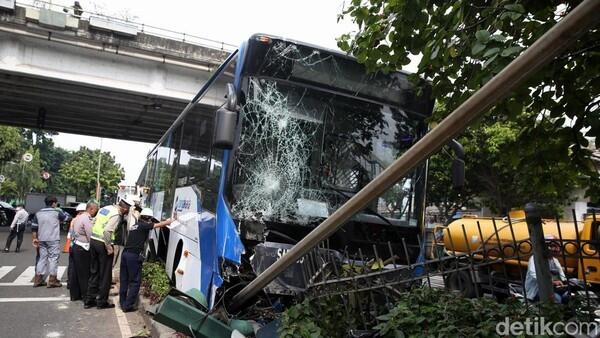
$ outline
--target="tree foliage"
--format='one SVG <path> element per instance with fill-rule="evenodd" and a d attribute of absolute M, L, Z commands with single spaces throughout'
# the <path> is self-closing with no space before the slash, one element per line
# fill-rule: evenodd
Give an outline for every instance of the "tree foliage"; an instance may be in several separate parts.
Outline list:
<path fill-rule="evenodd" d="M 50 194 L 75 194 L 82 199 L 86 199 L 95 193 L 97 170 L 98 150 L 93 151 L 83 147 L 78 151 L 74 153 L 55 145 L 51 137 L 57 133 L 44 131 L 34 131 L 30 129 L 0 126 L 0 173 L 6 177 L 6 181 L 0 185 L 0 195 L 5 199 L 15 198 L 23 200 L 28 192 L 44 192 Z M 100 181 L 103 187 L 114 188 L 125 173 L 121 167 L 108 152 L 103 152 L 102 157 L 102 163 Z M 23 162 L 22 155 L 27 152 L 33 155 L 32 162 Z M 41 175 L 44 170 L 50 173 L 50 180 L 44 181 Z"/>
<path fill-rule="evenodd" d="M 514 299 L 501 303 L 490 297 L 483 297 L 471 299 L 461 297 L 447 290 L 424 287 L 399 292 L 393 303 L 372 304 L 367 311 L 357 305 L 361 298 L 369 294 L 355 293 L 350 301 L 338 296 L 311 298 L 288 308 L 282 313 L 278 330 L 279 337 L 285 338 L 306 337 L 348 337 L 351 330 L 359 333 L 361 328 L 369 332 L 370 337 L 504 337 L 498 331 L 498 324 L 508 318 L 513 322 L 533 322 L 535 318 L 542 318 L 553 323 L 570 321 L 578 323 L 589 323 L 589 309 L 580 297 L 573 297 L 567 305 L 543 304 L 536 306 L 529 306 Z M 377 321 L 368 321 L 370 316 L 376 316 Z"/>
<path fill-rule="evenodd" d="M 100 150 L 92 150 L 82 146 L 78 151 L 73 153 L 69 160 L 64 163 L 59 172 L 63 179 L 65 184 L 72 187 L 72 191 L 76 192 L 78 198 L 86 199 L 95 196 L 96 183 L 98 166 L 98 161 L 100 154 Z M 100 172 L 100 185 L 103 187 L 116 187 L 118 183 L 124 175 L 124 171 L 109 152 L 102 152 Z"/>
<path fill-rule="evenodd" d="M 20 158 L 19 161 L 5 167 L 5 173 L 6 181 L 3 185 L 3 194 L 8 194 L 14 196 L 19 200 L 24 201 L 27 194 L 32 191 L 38 191 L 44 188 L 45 184 L 41 176 L 42 172 L 40 154 L 38 150 L 31 147 L 22 152 L 33 154 L 33 158 L 29 163 Z"/>
<path fill-rule="evenodd" d="M 12 160 L 16 159 L 20 155 L 19 152 L 23 143 L 23 139 L 17 128 L 5 126 L 0 126 L 0 162 Z"/>
<path fill-rule="evenodd" d="M 585 34 L 566 51 L 512 92 L 509 97 L 496 104 L 487 115 L 463 134 L 468 156 L 467 178 L 473 187 L 491 206 L 500 211 L 531 201 L 556 204 L 569 198 L 569 193 L 576 186 L 587 188 L 590 195 L 598 194 L 598 173 L 592 164 L 588 141 L 595 138 L 597 149 L 600 143 L 600 32 L 597 28 Z M 408 56 L 421 55 L 417 75 L 430 80 L 434 97 L 444 108 L 434 115 L 434 120 L 439 120 L 457 107 L 572 10 L 580 1 L 549 1 L 515 0 L 474 1 L 372 0 L 367 2 L 353 0 L 340 16 L 350 16 L 359 26 L 358 32 L 343 35 L 338 40 L 338 47 L 352 54 L 370 70 L 390 71 L 401 68 L 411 62 Z"/>
<path fill-rule="evenodd" d="M 50 178 L 46 182 L 46 192 L 52 194 L 70 194 L 71 192 L 69 186 L 65 184 L 63 177 L 59 174 L 59 170 L 63 164 L 70 158 L 71 153 L 65 149 L 55 146 L 52 136 L 57 134 L 56 132 L 38 131 L 34 131 L 30 129 L 21 129 L 26 148 L 27 147 L 33 146 L 40 150 L 42 169 L 50 174 Z"/>

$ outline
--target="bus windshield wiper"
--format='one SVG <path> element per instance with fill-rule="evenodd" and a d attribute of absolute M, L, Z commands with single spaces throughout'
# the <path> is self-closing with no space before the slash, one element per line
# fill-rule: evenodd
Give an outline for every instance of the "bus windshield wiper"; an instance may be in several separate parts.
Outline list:
<path fill-rule="evenodd" d="M 391 226 L 393 226 L 393 224 L 385 217 L 376 211 L 370 208 L 371 207 L 366 207 L 364 210 L 375 216 L 376 216 L 382 220 L 386 223 Z M 324 187 L 333 191 L 346 198 L 346 199 L 350 199 L 352 196 L 347 195 L 347 193 L 333 186 L 329 185 L 324 185 Z"/>

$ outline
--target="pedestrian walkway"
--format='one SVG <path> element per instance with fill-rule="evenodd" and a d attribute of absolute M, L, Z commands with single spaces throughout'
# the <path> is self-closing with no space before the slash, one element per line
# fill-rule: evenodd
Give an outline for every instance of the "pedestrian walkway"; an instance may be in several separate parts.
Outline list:
<path fill-rule="evenodd" d="M 35 276 L 35 266 L 28 266 L 16 277 L 17 278 L 6 276 L 10 274 L 14 276 L 13 271 L 24 267 L 8 266 L 0 266 L 0 286 L 33 286 L 33 279 Z M 66 266 L 59 266 L 58 269 L 57 278 L 63 281 L 66 281 Z"/>

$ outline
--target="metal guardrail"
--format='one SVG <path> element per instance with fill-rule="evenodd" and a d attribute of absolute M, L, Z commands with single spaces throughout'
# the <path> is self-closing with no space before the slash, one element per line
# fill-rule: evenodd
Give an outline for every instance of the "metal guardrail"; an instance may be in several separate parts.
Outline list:
<path fill-rule="evenodd" d="M 80 15 L 76 15 L 72 5 L 65 5 L 50 1 L 36 0 L 20 0 L 15 3 L 22 7 L 26 7 L 38 9 L 46 9 L 67 14 L 77 19 L 89 21 L 91 17 L 97 17 L 105 19 L 109 21 L 131 25 L 137 27 L 137 32 L 145 34 L 187 43 L 204 47 L 219 49 L 228 52 L 235 50 L 238 46 L 224 42 L 194 35 L 158 27 L 126 19 L 115 17 L 92 11 L 83 8 Z"/>
<path fill-rule="evenodd" d="M 306 290 L 303 296 L 318 304 L 318 299 L 333 298 L 345 308 L 344 314 L 361 315 L 358 325 L 365 330 L 379 324 L 377 317 L 394 305 L 397 299 L 414 288 L 439 288 L 467 298 L 495 297 L 500 301 L 511 298 L 522 302 L 524 306 L 536 306 L 542 302 L 527 299 L 525 283 L 527 277 L 528 263 L 533 255 L 537 244 L 531 238 L 531 224 L 523 219 L 468 219 L 455 221 L 448 228 L 444 227 L 429 239 L 417 238 L 417 244 L 410 244 L 410 238 L 402 238 L 399 251 L 392 248 L 394 243 L 379 243 L 370 249 L 339 253 L 330 249 L 327 239 L 301 259 Z M 554 256 L 559 261 L 566 276 L 562 286 L 555 285 L 553 292 L 559 295 L 564 306 L 577 302 L 581 304 L 585 321 L 600 320 L 600 281 L 597 269 L 600 265 L 600 216 L 593 213 L 584 220 L 577 220 L 573 211 L 573 221 L 561 221 L 557 218 L 543 220 L 546 239 L 540 244 L 545 252 L 544 257 Z M 411 246 L 420 248 L 421 253 L 432 251 L 433 255 L 416 257 L 408 253 Z M 539 272 L 536 284 L 541 284 Z M 551 255 L 552 245 L 557 250 Z M 552 279 L 558 274 L 555 268 Z M 541 300 L 541 287 L 538 294 Z"/>

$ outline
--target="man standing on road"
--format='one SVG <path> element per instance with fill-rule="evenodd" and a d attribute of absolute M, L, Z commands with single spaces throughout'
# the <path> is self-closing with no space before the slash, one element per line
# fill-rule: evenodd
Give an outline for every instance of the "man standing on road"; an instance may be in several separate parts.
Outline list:
<path fill-rule="evenodd" d="M 74 224 L 77 219 L 81 215 L 86 211 L 86 203 L 79 203 L 76 208 L 76 216 L 71 220 L 69 228 L 67 235 L 67 243 L 65 243 L 65 247 L 63 249 L 63 253 L 68 247 L 69 259 L 67 270 L 67 289 L 70 289 L 71 281 L 75 279 L 74 271 L 73 250 L 73 232 Z M 69 244 L 69 246 L 66 245 Z"/>
<path fill-rule="evenodd" d="M 59 287 L 63 286 L 57 278 L 58 262 L 61 249 L 60 246 L 60 223 L 67 220 L 68 215 L 57 207 L 57 198 L 48 196 L 45 200 L 46 207 L 37 212 L 34 217 L 32 224 L 33 246 L 39 250 L 39 260 L 36 267 L 36 273 L 33 286 L 37 287 L 45 285 L 45 275 L 49 274 L 48 288 Z"/>
<path fill-rule="evenodd" d="M 120 274 L 121 259 L 124 246 L 127 240 L 128 232 L 131 227 L 136 224 L 142 209 L 140 205 L 141 202 L 138 196 L 134 195 L 129 200 L 134 203 L 128 214 L 124 216 L 123 220 L 117 228 L 115 232 L 115 238 L 113 247 L 114 251 L 112 277 L 113 283 L 119 282 Z"/>
<path fill-rule="evenodd" d="M 135 304 L 138 295 L 141 282 L 141 272 L 143 260 L 141 255 L 148 237 L 150 230 L 166 226 L 172 223 L 174 219 L 169 219 L 165 221 L 161 222 L 154 218 L 152 209 L 145 208 L 141 211 L 139 221 L 131 227 L 129 233 L 122 256 L 120 271 L 120 280 L 119 301 L 121 309 L 125 312 L 135 311 Z"/>
<path fill-rule="evenodd" d="M 113 308 L 115 305 L 108 302 L 108 298 L 111 285 L 113 256 L 114 251 L 113 246 L 113 242 L 115 238 L 115 231 L 127 213 L 133 203 L 127 199 L 122 199 L 118 205 L 112 205 L 104 207 L 98 212 L 92 230 L 90 245 L 91 260 L 90 265 L 90 279 L 89 277 L 87 296 L 83 307 L 87 309 L 96 305 L 98 309 L 109 308 Z"/>
<path fill-rule="evenodd" d="M 98 211 L 98 205 L 94 202 L 89 202 L 85 207 L 84 212 L 76 218 L 72 224 L 72 240 L 74 244 L 70 251 L 73 259 L 73 265 L 69 267 L 71 274 L 69 277 L 71 283 L 70 292 L 70 297 L 71 301 L 81 300 L 87 296 L 88 284 L 90 273 L 90 245 L 93 223 L 93 217 L 95 217 Z"/>
<path fill-rule="evenodd" d="M 24 205 L 20 202 L 16 207 L 16 212 L 14 216 L 13 220 L 10 226 L 10 233 L 7 240 L 4 252 L 8 253 L 10 249 L 11 244 L 14 238 L 17 237 L 17 242 L 15 252 L 19 252 L 23 240 L 23 236 L 26 226 L 27 220 L 29 216 L 28 212 L 24 209 Z"/>

